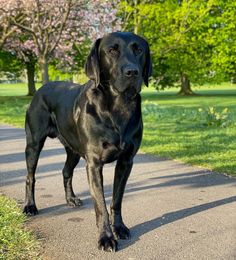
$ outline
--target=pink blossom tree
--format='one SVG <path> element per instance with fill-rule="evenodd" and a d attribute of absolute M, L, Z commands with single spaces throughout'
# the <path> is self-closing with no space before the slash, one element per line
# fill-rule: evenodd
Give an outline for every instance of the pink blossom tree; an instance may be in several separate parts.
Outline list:
<path fill-rule="evenodd" d="M 15 0 L 10 0 L 6 1 L 0 0 L 0 51 L 3 51 L 4 54 L 9 53 L 9 57 L 16 57 L 18 61 L 22 63 L 25 67 L 27 72 L 28 84 L 28 95 L 32 95 L 36 92 L 34 79 L 35 73 L 35 66 L 37 59 L 35 54 L 31 47 L 29 46 L 30 36 L 22 33 L 20 29 L 12 23 L 11 17 L 16 17 L 14 18 L 21 22 L 26 18 L 22 14 L 19 6 L 19 2 Z M 4 59 L 3 62 L 7 62 Z"/>
<path fill-rule="evenodd" d="M 10 21 L 3 11 L 1 9 L 3 8 L 0 8 L 0 48 L 1 50 L 7 38 L 14 32 L 14 28 L 11 27 L 10 22 Z"/>
<path fill-rule="evenodd" d="M 87 39 L 93 40 L 110 31 L 119 29 L 120 25 L 116 18 L 116 13 L 114 7 L 115 2 L 110 1 L 96 0 L 91 1 L 85 0 L 56 0 L 52 1 L 46 0 L 0 0 L 0 22 L 3 22 L 5 32 L 1 29 L 0 39 L 5 49 L 14 51 L 23 57 L 24 56 L 36 57 L 41 71 L 43 83 L 49 82 L 48 69 L 48 63 L 56 58 L 62 63 L 69 64 L 73 63 L 73 48 L 80 45 Z"/>
<path fill-rule="evenodd" d="M 37 61 L 37 57 L 35 53 L 32 48 L 33 48 L 33 43 L 30 39 L 30 36 L 25 34 L 21 35 L 19 29 L 16 29 L 15 33 L 14 33 L 9 37 L 7 38 L 4 45 L 4 49 L 6 50 L 15 56 L 16 56 L 19 61 L 25 66 L 27 75 L 28 89 L 28 95 L 31 96 L 36 92 L 35 83 L 35 79 L 34 81 L 35 75 L 36 65 Z"/>
<path fill-rule="evenodd" d="M 16 1 L 11 1 L 13 0 L 6 1 L 0 0 L 0 50 L 1 50 L 7 39 L 10 36 L 14 33 L 15 33 L 16 27 L 11 25 L 11 20 L 9 19 L 12 15 L 13 16 L 17 17 L 18 21 L 20 19 L 20 15 L 17 6 L 18 6 Z"/>

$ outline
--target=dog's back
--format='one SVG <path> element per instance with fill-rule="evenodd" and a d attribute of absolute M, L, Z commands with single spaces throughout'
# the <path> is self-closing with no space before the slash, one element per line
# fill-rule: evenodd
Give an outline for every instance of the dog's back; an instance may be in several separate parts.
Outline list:
<path fill-rule="evenodd" d="M 71 82 L 61 81 L 56 81 L 45 84 L 41 87 L 36 93 L 33 98 L 31 103 L 26 113 L 26 118 L 25 127 L 27 136 L 35 136 L 39 140 L 43 140 L 48 136 L 52 138 L 59 137 L 62 142 L 64 142 L 61 137 L 60 132 L 63 131 L 67 131 L 70 126 L 73 128 L 74 121 L 70 119 L 74 118 L 73 117 L 73 110 L 75 101 L 86 88 L 85 86 L 77 84 Z M 60 125 L 66 125 L 67 129 L 59 128 Z M 65 120 L 68 120 L 67 124 L 65 124 Z"/>
<path fill-rule="evenodd" d="M 56 107 L 59 103 L 61 107 L 62 105 L 60 104 L 66 104 L 66 106 L 71 105 L 76 97 L 77 97 L 83 88 L 83 86 L 71 82 L 61 81 L 54 81 L 46 84 L 41 87 L 36 93 L 33 98 L 28 110 L 30 111 L 37 107 L 37 109 L 40 107 L 45 110 L 45 109 L 50 111 L 51 110 L 56 109 Z"/>

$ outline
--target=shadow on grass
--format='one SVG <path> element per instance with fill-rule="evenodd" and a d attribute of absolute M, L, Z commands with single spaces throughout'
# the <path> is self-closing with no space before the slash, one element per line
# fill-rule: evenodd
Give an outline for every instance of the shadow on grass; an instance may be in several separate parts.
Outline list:
<path fill-rule="evenodd" d="M 193 92 L 197 95 L 188 96 L 178 95 L 177 96 L 178 91 L 174 91 L 166 92 L 160 91 L 146 92 L 142 92 L 142 99 L 144 100 L 148 100 L 152 101 L 157 100 L 155 101 L 162 100 L 186 100 L 186 98 L 193 99 L 198 99 L 202 97 L 221 97 L 228 98 L 226 97 L 232 98 L 232 96 L 236 96 L 236 89 L 231 89 L 217 90 L 211 89 L 213 90 L 198 90 Z"/>

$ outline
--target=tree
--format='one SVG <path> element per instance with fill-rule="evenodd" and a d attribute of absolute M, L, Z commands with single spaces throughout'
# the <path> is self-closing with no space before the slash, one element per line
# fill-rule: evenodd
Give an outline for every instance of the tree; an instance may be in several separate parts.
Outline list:
<path fill-rule="evenodd" d="M 1 61 L 6 63 L 6 66 L 4 66 L 4 71 L 11 72 L 20 67 L 21 72 L 24 66 L 19 66 L 20 63 L 24 65 L 26 69 L 27 73 L 28 83 L 28 95 L 33 95 L 36 91 L 34 79 L 35 75 L 35 71 L 36 57 L 34 53 L 31 48 L 30 43 L 29 36 L 22 34 L 21 30 L 15 26 L 12 22 L 11 17 L 15 17 L 15 19 L 22 22 L 27 18 L 23 16 L 19 7 L 19 1 L 11 0 L 7 1 L 1 0 L 0 2 L 1 6 L 0 11 L 0 50 L 2 50 Z M 19 64 L 16 67 L 15 64 Z"/>
<path fill-rule="evenodd" d="M 7 78 L 14 79 L 20 76 L 24 68 L 22 64 L 17 58 L 14 54 L 10 53 L 11 52 L 0 51 L 0 76 L 6 76 Z"/>
<path fill-rule="evenodd" d="M 58 61 L 71 64 L 73 61 L 74 48 L 79 45 L 87 38 L 93 39 L 98 36 L 110 30 L 118 25 L 113 26 L 113 22 L 116 18 L 113 8 L 113 4 L 101 0 L 97 0 L 89 2 L 85 0 L 59 0 L 55 1 L 41 0 L 15 0 L 18 4 L 16 12 L 17 15 L 8 16 L 11 25 L 17 27 L 22 33 L 27 35 L 26 39 L 29 44 L 29 48 L 36 57 L 40 67 L 43 83 L 49 82 L 48 69 L 48 63 L 56 58 Z M 6 13 L 12 10 L 12 6 L 7 5 L 4 9 Z M 0 5 L 5 6 L 1 3 L 6 2 L 6 0 L 0 0 Z"/>
<path fill-rule="evenodd" d="M 0 48 L 1 50 L 7 38 L 13 33 L 14 29 L 11 28 L 9 19 L 4 15 L 2 14 L 4 13 L 1 9 L 0 7 L 0 22 L 1 20 L 0 27 Z"/>
<path fill-rule="evenodd" d="M 212 41 L 212 35 L 222 34 L 221 26 L 216 27 L 212 19 L 212 11 L 219 7 L 219 1 L 222 5 L 221 10 L 225 9 L 225 1 L 215 0 L 190 0 L 174 1 L 168 0 L 164 1 L 160 0 L 150 0 L 148 1 L 140 1 L 134 5 L 134 1 L 122 1 L 121 6 L 121 10 L 125 10 L 123 18 L 127 28 L 135 28 L 134 20 L 133 18 L 134 14 L 139 16 L 138 30 L 140 34 L 147 38 L 151 46 L 154 71 L 154 78 L 158 88 L 164 88 L 178 84 L 181 88 L 179 94 L 189 95 L 193 94 L 190 83 L 202 84 L 210 81 L 223 80 L 223 71 L 217 70 L 213 65 L 213 57 L 219 55 L 215 48 L 225 48 L 225 44 L 221 41 L 216 42 Z M 227 14 L 223 11 L 214 14 L 214 18 L 219 19 L 224 12 L 224 20 Z M 226 36 L 226 41 L 229 41 L 230 37 Z M 224 23 L 228 23 L 229 19 L 227 18 Z M 231 1 L 226 1 L 228 6 Z M 230 15 L 231 19 L 233 19 L 233 15 Z M 233 37 L 235 43 L 235 36 Z"/>
<path fill-rule="evenodd" d="M 209 19 L 212 28 L 211 33 L 206 40 L 214 46 L 214 50 L 213 54 L 212 59 L 213 66 L 215 71 L 219 73 L 223 71 L 227 77 L 232 79 L 234 82 L 236 78 L 236 18 L 235 20 L 236 14 L 236 2 L 227 0 L 216 0 L 215 3 L 214 8 L 212 8 Z"/>
<path fill-rule="evenodd" d="M 15 32 L 19 31 L 18 33 L 17 33 L 12 34 L 12 36 L 7 38 L 4 45 L 4 49 L 6 50 L 15 56 L 18 60 L 20 62 L 23 64 L 26 70 L 27 79 L 28 91 L 28 96 L 32 96 L 34 95 L 36 91 L 35 82 L 35 71 L 37 60 L 37 58 L 35 52 L 33 52 L 32 47 L 32 42 L 30 39 L 29 35 L 23 34 L 21 36 L 19 29 Z"/>
<path fill-rule="evenodd" d="M 7 1 L 5 1 L 1 0 L 0 3 L 0 50 L 1 50 L 7 38 L 14 33 L 16 28 L 13 26 L 12 26 L 9 18 L 11 15 L 18 16 L 19 14 L 17 10 L 17 4 L 15 0 L 15 2 L 11 2 L 11 0 Z M 6 11 L 7 8 L 7 12 Z M 6 6 L 7 4 L 7 7 Z"/>

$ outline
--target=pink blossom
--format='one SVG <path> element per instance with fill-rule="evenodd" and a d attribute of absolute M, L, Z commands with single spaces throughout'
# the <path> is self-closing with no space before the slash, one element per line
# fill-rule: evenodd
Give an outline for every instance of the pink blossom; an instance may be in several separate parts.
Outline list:
<path fill-rule="evenodd" d="M 15 31 L 7 40 L 4 46 L 5 49 L 15 51 L 20 57 L 25 55 L 22 53 L 30 53 L 39 58 L 44 56 L 48 60 L 56 58 L 62 62 L 73 63 L 73 60 L 70 56 L 73 51 L 73 45 L 79 45 L 87 39 L 93 41 L 97 38 L 109 32 L 119 30 L 120 26 L 119 20 L 117 20 L 115 7 L 117 1 L 112 2 L 101 0 L 87 1 L 89 0 L 38 0 L 0 0 L 0 31 L 11 23 L 11 28 Z M 0 39 L 5 36 L 0 34 Z"/>

